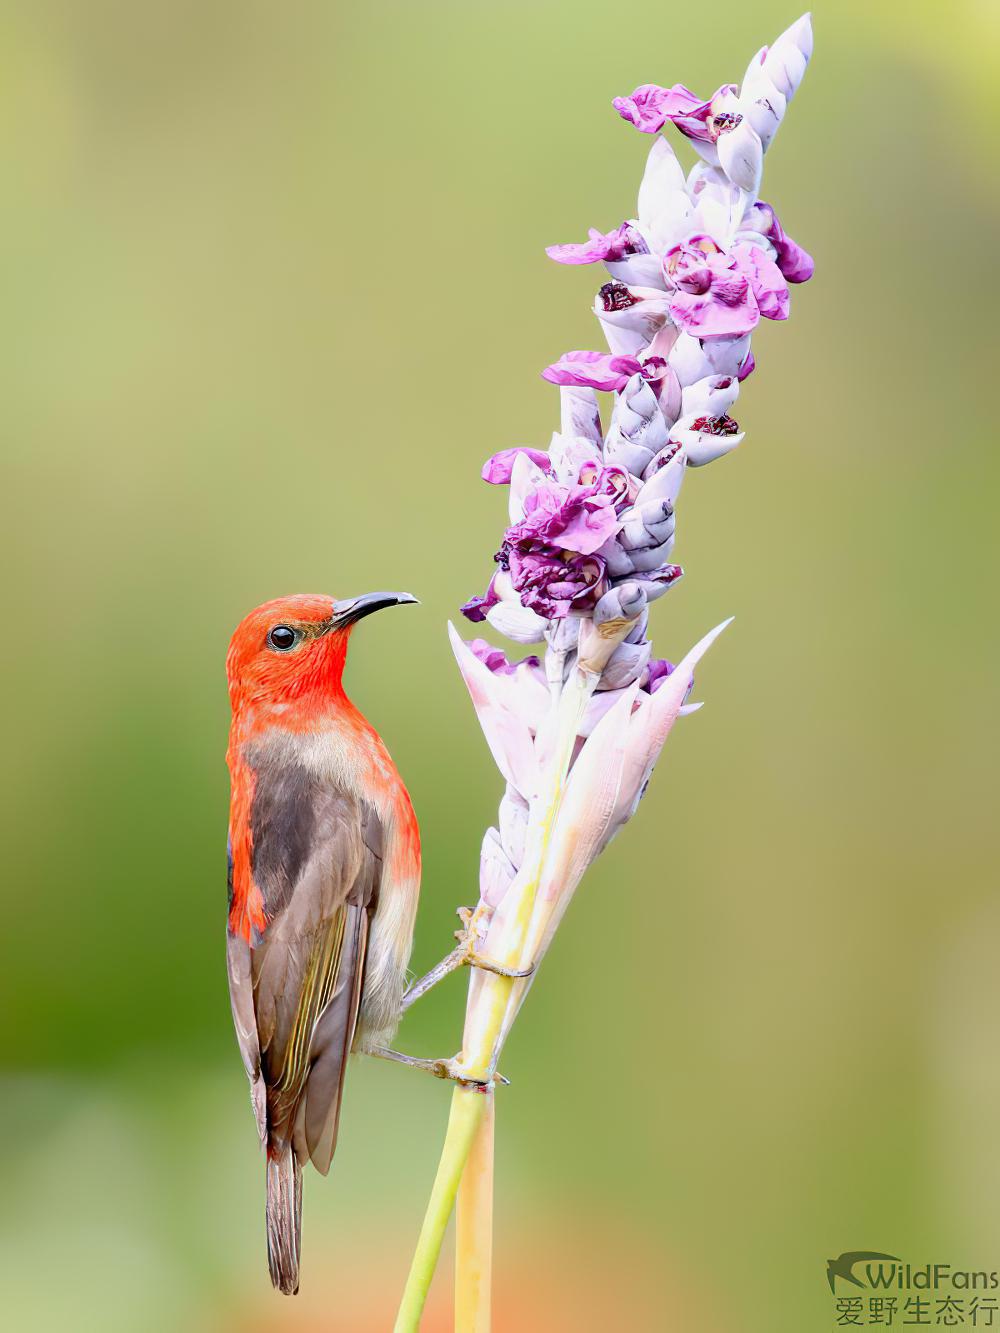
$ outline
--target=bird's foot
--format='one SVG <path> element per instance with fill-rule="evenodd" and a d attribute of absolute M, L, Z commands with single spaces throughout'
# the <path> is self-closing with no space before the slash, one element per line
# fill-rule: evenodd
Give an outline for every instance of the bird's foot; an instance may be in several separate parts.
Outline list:
<path fill-rule="evenodd" d="M 482 900 L 474 910 L 467 907 L 459 907 L 456 912 L 463 924 L 461 929 L 455 932 L 455 937 L 459 942 L 458 952 L 462 954 L 460 965 L 472 966 L 509 979 L 522 979 L 530 976 L 534 970 L 534 964 L 525 969 L 514 969 L 499 964 L 479 953 L 476 947 L 482 926 L 492 917 L 494 909 Z"/>
<path fill-rule="evenodd" d="M 437 1078 L 454 1081 L 465 1086 L 487 1089 L 493 1084 L 508 1085 L 510 1080 L 499 1074 L 495 1074 L 492 1080 L 471 1078 L 462 1072 L 456 1057 L 437 1059 L 415 1057 L 387 1048 L 380 1048 L 371 1049 L 367 1054 L 428 1072 Z"/>
<path fill-rule="evenodd" d="M 466 906 L 461 906 L 456 909 L 456 914 L 462 923 L 461 927 L 454 932 L 454 937 L 458 942 L 459 950 L 474 951 L 480 932 L 485 933 L 484 928 L 492 917 L 494 909 L 481 900 L 474 909 Z"/>

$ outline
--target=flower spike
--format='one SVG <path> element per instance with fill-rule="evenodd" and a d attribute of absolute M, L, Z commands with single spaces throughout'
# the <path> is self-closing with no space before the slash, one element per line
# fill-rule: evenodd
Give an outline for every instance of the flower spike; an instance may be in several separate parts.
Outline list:
<path fill-rule="evenodd" d="M 694 671 L 729 620 L 704 637 L 676 664 L 655 655 L 650 630 L 662 613 L 655 605 L 684 575 L 674 558 L 682 484 L 688 473 L 731 453 L 743 442 L 738 397 L 757 367 L 751 342 L 762 320 L 785 322 L 791 313 L 790 286 L 812 278 L 814 261 L 785 231 L 773 207 L 759 198 L 767 158 L 813 52 L 808 14 L 752 57 L 741 83 L 723 82 L 708 99 L 683 84 L 644 83 L 614 101 L 615 111 L 650 140 L 634 216 L 606 232 L 591 228 L 586 240 L 548 246 L 549 257 L 568 268 L 604 265 L 596 283 L 589 272 L 585 289 L 607 350 L 569 350 L 541 373 L 560 393 L 560 424 L 547 449 L 520 444 L 492 454 L 481 471 L 488 484 L 508 486 L 507 523 L 494 537 L 492 578 L 462 609 L 467 619 L 539 650 L 517 661 L 483 638 L 466 643 L 449 627 L 454 653 L 505 788 L 497 818 L 482 840 L 479 905 L 466 915 L 461 960 L 479 959 L 471 974 L 461 1054 L 444 1065 L 457 1083 L 449 1136 L 396 1330 L 414 1333 L 459 1180 L 476 1145 L 462 1188 L 464 1216 L 486 1217 L 489 1150 L 479 1133 L 490 1122 L 499 1055 L 565 910 L 588 867 L 637 810 L 668 736 L 679 719 L 702 706 L 690 700 Z M 458 1327 L 489 1327 L 481 1285 L 463 1301 Z M 482 1266 L 462 1262 L 462 1235 L 482 1234 L 482 1226 L 459 1226 L 459 1287 Z M 686 174 L 663 130 L 697 153 L 698 163 Z M 606 218 L 621 219 L 627 201 L 610 201 Z"/>

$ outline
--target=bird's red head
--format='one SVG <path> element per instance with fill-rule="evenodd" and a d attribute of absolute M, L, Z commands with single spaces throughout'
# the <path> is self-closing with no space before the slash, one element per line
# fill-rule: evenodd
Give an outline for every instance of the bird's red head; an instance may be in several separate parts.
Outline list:
<path fill-rule="evenodd" d="M 226 663 L 230 697 L 234 714 L 252 706 L 277 707 L 292 715 L 296 705 L 309 705 L 318 699 L 342 696 L 342 676 L 350 633 L 359 619 L 381 608 L 417 601 L 409 593 L 379 592 L 339 601 L 324 595 L 300 594 L 269 601 L 248 614 L 232 635 Z"/>

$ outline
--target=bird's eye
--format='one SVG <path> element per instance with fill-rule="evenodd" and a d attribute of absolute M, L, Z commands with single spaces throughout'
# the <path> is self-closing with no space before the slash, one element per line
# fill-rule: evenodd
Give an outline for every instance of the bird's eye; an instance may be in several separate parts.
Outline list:
<path fill-rule="evenodd" d="M 277 625 L 270 630 L 267 637 L 268 646 L 277 651 L 286 652 L 295 646 L 301 637 L 300 632 L 286 625 Z"/>

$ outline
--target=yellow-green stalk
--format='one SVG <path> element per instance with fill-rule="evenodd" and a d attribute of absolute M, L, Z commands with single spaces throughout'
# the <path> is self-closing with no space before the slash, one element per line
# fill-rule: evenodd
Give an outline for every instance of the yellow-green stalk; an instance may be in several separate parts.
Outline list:
<path fill-rule="evenodd" d="M 470 992 L 462 1054 L 454 1064 L 454 1072 L 463 1079 L 480 1081 L 485 1089 L 461 1082 L 456 1086 L 441 1159 L 395 1325 L 395 1333 L 416 1333 L 439 1255 L 460 1180 L 485 1111 L 486 1097 L 492 1094 L 493 1081 L 515 985 L 524 984 L 491 972 L 477 972 L 472 982 L 481 988 Z M 536 898 L 562 797 L 577 735 L 588 703 L 608 657 L 629 631 L 630 623 L 622 620 L 595 631 L 588 654 L 581 649 L 579 663 L 555 703 L 556 726 L 542 792 L 535 804 L 538 816 L 531 819 L 532 839 L 521 872 L 509 890 L 504 905 L 511 904 L 498 930 L 489 931 L 488 944 L 491 960 L 508 969 L 521 969 L 539 961 L 525 956 L 530 944 Z M 466 1200 L 477 1213 L 484 1207 L 472 1185 Z M 472 1326 L 456 1324 L 456 1333 L 467 1333 Z M 486 1261 L 481 1255 L 474 1263 L 481 1267 Z M 487 1187 L 492 1191 L 491 1172 Z M 480 1188 L 487 1184 L 483 1175 Z"/>
<path fill-rule="evenodd" d="M 475 1137 L 487 1109 L 486 1097 L 480 1089 L 457 1083 L 454 1090 L 446 1138 L 422 1227 L 394 1326 L 394 1333 L 417 1333 L 460 1181 Z"/>
<path fill-rule="evenodd" d="M 491 1308 L 495 1110 L 495 1093 L 489 1092 L 482 1097 L 486 1104 L 459 1187 L 456 1212 L 455 1276 L 455 1329 L 463 1333 L 491 1333 Z"/>

